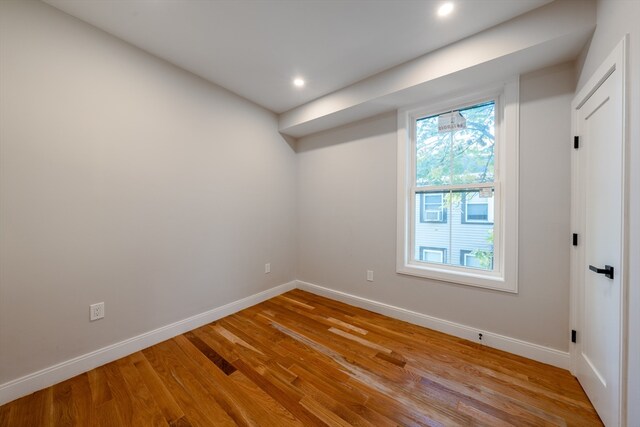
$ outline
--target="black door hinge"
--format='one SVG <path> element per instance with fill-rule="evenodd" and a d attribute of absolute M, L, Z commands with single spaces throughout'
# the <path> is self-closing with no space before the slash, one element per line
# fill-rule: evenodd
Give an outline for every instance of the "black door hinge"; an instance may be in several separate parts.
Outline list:
<path fill-rule="evenodd" d="M 577 246 L 578 244 L 578 235 L 577 233 L 573 233 L 572 240 L 572 242 L 573 246 Z"/>
<path fill-rule="evenodd" d="M 571 333 L 571 341 L 572 343 L 576 343 L 577 341 L 577 334 L 576 330 L 572 330 Z"/>
<path fill-rule="evenodd" d="M 574 149 L 578 149 L 579 147 L 579 136 L 574 136 Z"/>

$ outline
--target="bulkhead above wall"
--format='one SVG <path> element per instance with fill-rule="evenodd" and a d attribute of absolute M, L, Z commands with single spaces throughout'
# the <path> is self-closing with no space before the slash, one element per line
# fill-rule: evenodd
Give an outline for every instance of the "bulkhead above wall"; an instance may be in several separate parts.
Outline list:
<path fill-rule="evenodd" d="M 596 5 L 594 1 L 557 0 L 548 4 L 472 36 L 370 77 L 352 85 L 281 114 L 279 118 L 279 132 L 297 138 L 417 103 L 464 94 L 467 89 L 496 83 L 517 75 L 576 59 L 595 30 L 596 14 Z"/>

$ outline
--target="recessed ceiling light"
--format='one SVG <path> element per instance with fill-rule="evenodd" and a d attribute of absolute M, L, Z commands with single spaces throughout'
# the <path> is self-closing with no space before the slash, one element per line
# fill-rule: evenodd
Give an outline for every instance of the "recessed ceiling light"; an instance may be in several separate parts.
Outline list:
<path fill-rule="evenodd" d="M 454 4 L 451 2 L 448 2 L 444 3 L 439 7 L 437 12 L 438 16 L 443 17 L 448 16 L 454 9 Z"/>
<path fill-rule="evenodd" d="M 295 78 L 293 81 L 294 86 L 299 87 L 303 87 L 305 85 L 305 81 L 301 78 Z"/>

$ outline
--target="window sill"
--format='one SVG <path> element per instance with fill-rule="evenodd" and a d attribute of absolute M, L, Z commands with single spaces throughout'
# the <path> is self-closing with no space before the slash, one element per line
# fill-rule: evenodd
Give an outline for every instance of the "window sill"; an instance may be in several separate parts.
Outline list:
<path fill-rule="evenodd" d="M 504 276 L 497 272 L 466 271 L 466 267 L 458 268 L 450 266 L 443 268 L 412 264 L 406 264 L 397 267 L 396 271 L 400 274 L 432 279 L 451 283 L 477 287 L 505 292 L 512 293 L 517 293 L 517 283 L 514 281 L 507 281 Z"/>

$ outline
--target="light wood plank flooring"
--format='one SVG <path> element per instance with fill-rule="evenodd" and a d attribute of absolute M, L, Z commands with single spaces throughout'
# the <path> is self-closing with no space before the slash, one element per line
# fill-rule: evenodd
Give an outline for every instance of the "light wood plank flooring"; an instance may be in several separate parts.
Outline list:
<path fill-rule="evenodd" d="M 1 426 L 258 426 L 456 426 L 460 425 L 513 426 L 593 426 L 601 423 L 577 381 L 566 371 L 376 314 L 298 290 L 294 290 L 248 309 L 0 407 Z"/>

